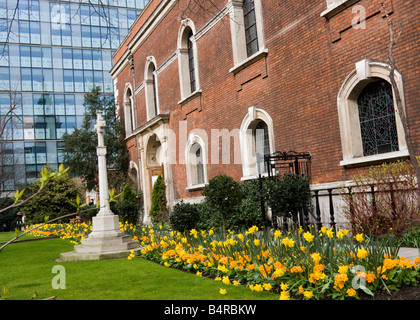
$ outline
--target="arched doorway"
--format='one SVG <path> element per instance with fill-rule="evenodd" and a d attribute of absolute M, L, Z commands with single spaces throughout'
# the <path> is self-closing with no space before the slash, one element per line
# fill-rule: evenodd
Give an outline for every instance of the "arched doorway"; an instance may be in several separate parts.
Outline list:
<path fill-rule="evenodd" d="M 156 134 L 153 134 L 149 139 L 146 151 L 146 164 L 149 174 L 149 186 L 151 191 L 153 190 L 153 186 L 159 174 L 164 176 L 163 167 L 163 163 L 161 153 L 161 143 L 158 138 Z"/>

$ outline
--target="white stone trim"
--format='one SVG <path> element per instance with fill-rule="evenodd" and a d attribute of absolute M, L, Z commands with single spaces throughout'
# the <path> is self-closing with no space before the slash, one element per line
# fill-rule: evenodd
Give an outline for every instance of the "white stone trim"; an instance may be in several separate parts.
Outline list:
<path fill-rule="evenodd" d="M 197 41 L 195 36 L 196 30 L 194 23 L 191 19 L 188 18 L 181 21 L 181 25 L 178 32 L 177 45 L 178 58 L 179 74 L 180 90 L 181 94 L 181 101 L 192 95 L 195 92 L 200 91 L 199 70 L 198 58 Z M 189 39 L 187 39 L 186 34 L 187 30 L 191 30 L 193 35 L 191 40 L 193 48 L 194 68 L 195 87 L 195 91 L 191 93 L 189 70 L 188 43 Z"/>
<path fill-rule="evenodd" d="M 243 11 L 242 6 L 242 0 L 229 0 L 227 5 L 229 9 L 230 21 L 232 44 L 232 49 L 233 55 L 234 65 L 231 70 L 235 70 L 239 66 L 244 64 L 244 61 L 248 59 L 246 46 Z M 254 0 L 254 4 L 256 21 L 259 51 L 260 52 L 266 50 L 264 31 L 263 25 L 262 12 L 262 7 L 261 0 Z"/>
<path fill-rule="evenodd" d="M 241 153 L 243 176 L 241 180 L 246 180 L 251 179 L 258 176 L 256 161 L 256 157 L 255 152 L 253 134 L 253 128 L 259 120 L 263 121 L 266 123 L 268 130 L 270 153 L 273 153 L 275 150 L 274 133 L 273 126 L 273 121 L 271 117 L 265 110 L 253 106 L 248 109 L 248 112 L 244 118 L 241 125 L 239 133 L 240 143 L 241 149 Z"/>
<path fill-rule="evenodd" d="M 358 96 L 366 84 L 370 82 L 372 78 L 381 78 L 386 81 L 390 82 L 389 74 L 390 66 L 380 62 L 374 62 L 370 60 L 363 60 L 356 63 L 355 68 L 346 78 L 338 94 L 337 101 L 338 112 L 343 159 L 340 163 L 342 166 L 367 164 L 379 161 L 404 157 L 408 154 L 404 131 L 396 105 L 395 94 L 393 94 L 394 100 L 395 116 L 399 147 L 399 152 L 392 152 L 370 156 L 363 156 L 362 142 L 357 102 Z M 395 78 L 405 111 L 405 104 L 402 78 L 401 74 L 395 71 Z"/>
<path fill-rule="evenodd" d="M 125 84 L 123 105 L 124 114 L 125 130 L 126 136 L 127 136 L 131 135 L 135 128 L 135 119 L 134 100 L 132 99 L 135 99 L 134 92 L 131 83 L 127 83 Z M 131 92 L 131 97 L 127 96 L 129 91 Z M 132 130 L 131 128 L 132 125 Z"/>
<path fill-rule="evenodd" d="M 233 67 L 229 69 L 229 72 L 234 73 L 234 74 L 238 72 L 264 57 L 266 57 L 268 53 L 268 49 L 266 48 L 261 48 L 260 50 L 251 56 L 245 59 L 241 62 Z"/>
<path fill-rule="evenodd" d="M 324 17 L 328 19 L 332 17 L 338 13 L 342 11 L 359 1 L 360 0 L 326 0 L 327 4 L 327 9 L 323 11 L 319 16 Z"/>
<path fill-rule="evenodd" d="M 199 134 L 195 132 L 191 132 L 189 136 L 185 150 L 186 171 L 187 177 L 187 190 L 192 190 L 202 188 L 208 183 L 207 169 L 208 155 L 207 149 L 208 147 L 208 140 L 206 143 L 204 140 Z M 191 162 L 191 147 L 195 144 L 199 144 L 201 148 L 203 163 L 203 178 L 204 182 L 199 184 L 196 182 L 192 172 L 193 168 L 192 169 L 193 164 Z"/>
<path fill-rule="evenodd" d="M 156 69 L 157 71 L 157 64 L 155 58 L 152 56 L 148 56 L 146 60 L 145 68 L 144 72 L 145 94 L 146 107 L 147 119 L 149 120 L 159 114 L 159 96 L 158 79 Z M 150 71 L 150 67 L 153 63 L 155 71 L 152 74 Z M 156 96 L 156 105 L 155 107 L 154 93 Z M 153 91 L 153 85 L 155 85 L 155 93 Z M 155 115 L 155 109 L 157 110 Z M 154 84 L 155 78 L 156 82 Z"/>

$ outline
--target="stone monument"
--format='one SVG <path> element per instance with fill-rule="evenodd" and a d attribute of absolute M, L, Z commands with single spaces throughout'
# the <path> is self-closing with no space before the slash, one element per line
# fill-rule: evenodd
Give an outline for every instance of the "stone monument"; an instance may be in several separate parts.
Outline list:
<path fill-rule="evenodd" d="M 109 201 L 107 172 L 106 161 L 106 147 L 104 143 L 104 131 L 106 123 L 102 117 L 102 111 L 97 111 L 97 119 L 95 127 L 98 137 L 98 145 L 97 149 L 98 161 L 99 187 L 100 205 L 100 210 L 96 216 L 92 218 L 92 231 L 87 238 L 81 240 L 81 244 L 74 247 L 74 251 L 60 254 L 59 261 L 97 260 L 127 257 L 130 253 L 130 250 L 139 250 L 139 242 L 131 239 L 131 236 L 124 234 L 119 227 L 119 217 L 112 212 L 110 208 Z"/>

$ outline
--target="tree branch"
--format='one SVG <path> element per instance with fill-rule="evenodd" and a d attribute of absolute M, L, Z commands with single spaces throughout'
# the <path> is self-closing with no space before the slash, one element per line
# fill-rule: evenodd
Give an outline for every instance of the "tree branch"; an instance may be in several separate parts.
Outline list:
<path fill-rule="evenodd" d="M 5 248 L 8 245 L 24 235 L 47 224 L 58 220 L 64 218 L 72 216 L 78 214 L 82 212 L 86 212 L 91 210 L 95 210 L 98 208 L 91 208 L 81 211 L 79 211 L 61 216 L 53 219 L 49 221 L 36 226 L 18 235 L 4 244 L 0 247 L 0 253 L 4 247 Z"/>
<path fill-rule="evenodd" d="M 388 57 L 390 62 L 391 69 L 389 75 L 391 84 L 395 97 L 397 109 L 398 114 L 399 114 L 404 131 L 406 141 L 411 163 L 415 172 L 417 179 L 417 183 L 420 184 L 420 170 L 418 161 L 415 153 L 415 149 L 413 144 L 411 138 L 408 121 L 402 102 L 401 96 L 395 79 L 395 60 L 393 54 L 393 49 L 399 38 L 401 34 L 401 30 L 394 40 L 394 24 L 386 8 L 385 3 L 381 3 L 388 23 L 389 35 Z M 420 186 L 417 191 L 420 193 Z"/>

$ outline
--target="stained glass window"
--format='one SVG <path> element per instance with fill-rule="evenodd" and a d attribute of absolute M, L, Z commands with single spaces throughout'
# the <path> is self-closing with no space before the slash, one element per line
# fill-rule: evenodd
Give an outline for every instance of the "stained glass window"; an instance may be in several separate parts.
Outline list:
<path fill-rule="evenodd" d="M 391 85 L 387 82 L 383 80 L 378 80 L 368 84 L 359 95 L 358 100 L 358 104 L 359 116 L 364 156 L 372 155 L 396 151 L 399 150 L 392 91 Z"/>

